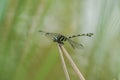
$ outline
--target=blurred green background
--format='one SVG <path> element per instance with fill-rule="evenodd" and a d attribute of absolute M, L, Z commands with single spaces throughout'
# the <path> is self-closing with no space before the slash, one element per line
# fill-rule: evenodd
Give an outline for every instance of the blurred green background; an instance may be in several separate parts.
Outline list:
<path fill-rule="evenodd" d="M 0 80 L 65 80 L 65 76 L 63 70 L 59 54 L 56 44 L 51 41 L 39 33 L 38 30 L 43 30 L 49 32 L 56 32 L 61 33 L 68 36 L 68 35 L 93 32 L 94 36 L 91 38 L 84 37 L 80 37 L 77 41 L 78 41 L 84 45 L 84 49 L 80 49 L 74 50 L 67 42 L 64 47 L 66 48 L 84 76 L 88 80 L 120 80 L 120 0 L 0 0 Z M 70 74 L 71 80 L 79 80 L 66 59 L 65 60 Z"/>

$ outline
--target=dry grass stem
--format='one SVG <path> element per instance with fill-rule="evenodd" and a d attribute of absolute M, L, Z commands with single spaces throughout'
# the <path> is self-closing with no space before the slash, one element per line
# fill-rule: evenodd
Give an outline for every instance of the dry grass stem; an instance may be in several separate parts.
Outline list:
<path fill-rule="evenodd" d="M 63 68 L 66 78 L 66 80 L 70 80 L 70 77 L 65 63 L 62 51 L 60 47 L 59 48 L 59 44 L 58 43 L 58 47 L 61 59 Z"/>
<path fill-rule="evenodd" d="M 62 52 L 66 57 L 70 63 L 73 69 L 78 76 L 80 80 L 85 80 L 85 79 L 82 74 L 79 70 L 77 66 L 76 65 L 67 51 L 63 46 L 58 44 L 60 52 Z"/>

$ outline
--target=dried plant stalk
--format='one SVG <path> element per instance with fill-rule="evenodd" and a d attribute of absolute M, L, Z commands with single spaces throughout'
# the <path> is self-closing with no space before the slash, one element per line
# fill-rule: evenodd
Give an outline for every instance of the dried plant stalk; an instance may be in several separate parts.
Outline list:
<path fill-rule="evenodd" d="M 85 80 L 85 79 L 82 74 L 79 70 L 77 66 L 76 65 L 67 51 L 62 45 L 58 44 L 58 46 L 61 52 L 66 56 L 72 67 L 75 72 L 78 76 L 80 80 Z"/>
<path fill-rule="evenodd" d="M 68 72 L 64 59 L 62 51 L 60 47 L 59 48 L 59 44 L 58 43 L 58 47 L 61 59 L 63 68 L 66 78 L 66 80 L 70 80 L 70 76 L 69 76 Z"/>

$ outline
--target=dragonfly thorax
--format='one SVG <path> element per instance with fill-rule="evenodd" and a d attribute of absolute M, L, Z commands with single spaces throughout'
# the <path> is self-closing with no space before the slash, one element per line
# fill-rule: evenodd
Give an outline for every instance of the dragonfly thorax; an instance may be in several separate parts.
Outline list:
<path fill-rule="evenodd" d="M 61 43 L 59 44 L 64 44 L 64 41 L 68 40 L 66 39 L 68 38 L 64 36 L 59 34 L 59 35 L 53 37 L 53 41 L 56 42 Z"/>

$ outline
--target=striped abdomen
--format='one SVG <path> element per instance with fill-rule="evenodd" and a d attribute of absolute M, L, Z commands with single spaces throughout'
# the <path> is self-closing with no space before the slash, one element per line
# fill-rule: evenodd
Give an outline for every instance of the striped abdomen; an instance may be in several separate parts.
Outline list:
<path fill-rule="evenodd" d="M 94 34 L 92 33 L 86 33 L 88 34 L 84 34 L 74 35 L 67 38 L 72 38 L 80 36 L 86 36 L 90 37 Z"/>

